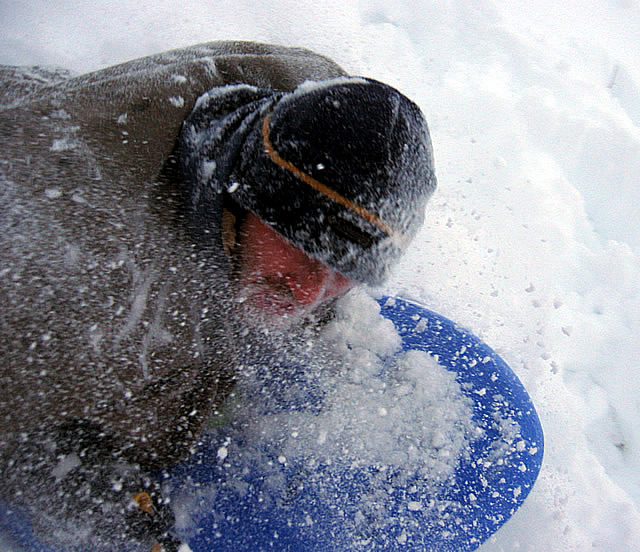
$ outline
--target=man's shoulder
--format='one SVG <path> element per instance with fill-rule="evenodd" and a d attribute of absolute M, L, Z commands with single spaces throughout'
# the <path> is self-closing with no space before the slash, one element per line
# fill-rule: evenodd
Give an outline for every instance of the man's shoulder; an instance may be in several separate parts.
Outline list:
<path fill-rule="evenodd" d="M 25 66 L 18 66 L 0 65 L 0 108 L 9 108 L 14 106 L 24 98 L 29 96 L 44 87 L 58 84 L 68 79 L 73 75 L 66 69 L 55 67 Z"/>
<path fill-rule="evenodd" d="M 201 64 L 212 77 L 220 84 L 249 84 L 264 88 L 287 91 L 292 90 L 299 84 L 307 80 L 326 80 L 347 74 L 337 63 L 326 56 L 305 48 L 246 41 L 214 41 L 164 52 L 122 64 L 102 71 L 102 75 L 129 73 L 133 71 L 148 71 L 170 65 L 176 67 L 191 65 L 195 62 Z"/>
<path fill-rule="evenodd" d="M 0 107 L 9 107 L 15 102 L 35 94 L 36 98 L 62 92 L 106 90 L 143 82 L 162 88 L 168 75 L 173 78 L 173 84 L 180 84 L 180 78 L 197 80 L 209 86 L 244 83 L 264 88 L 287 91 L 292 90 L 299 84 L 307 80 L 325 80 L 345 75 L 345 71 L 337 63 L 326 56 L 306 48 L 247 41 L 213 41 L 162 52 L 120 63 L 96 71 L 74 76 L 68 71 L 58 68 L 0 66 Z"/>
<path fill-rule="evenodd" d="M 122 63 L 77 77 L 68 81 L 70 86 L 90 83 L 116 81 L 129 78 L 156 80 L 159 75 L 164 76 L 169 68 L 175 78 L 179 78 L 182 70 L 187 73 L 203 73 L 203 81 L 220 85 L 241 83 L 280 90 L 292 89 L 305 80 L 326 80 L 347 74 L 338 64 L 326 56 L 305 48 L 246 41 L 214 41 L 166 51 Z"/>

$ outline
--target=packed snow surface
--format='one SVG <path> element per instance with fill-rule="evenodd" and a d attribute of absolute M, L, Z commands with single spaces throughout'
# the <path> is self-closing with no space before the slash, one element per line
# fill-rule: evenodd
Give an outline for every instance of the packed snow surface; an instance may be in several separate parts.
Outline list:
<path fill-rule="evenodd" d="M 58 65 L 80 73 L 160 51 L 215 39 L 245 39 L 308 47 L 335 59 L 351 73 L 379 79 L 399 88 L 421 106 L 430 123 L 440 185 L 427 210 L 427 223 L 385 291 L 413 297 L 472 330 L 502 355 L 527 387 L 538 410 L 546 435 L 546 455 L 539 481 L 521 510 L 482 548 L 482 552 L 521 551 L 640 551 L 640 379 L 636 377 L 640 355 L 640 74 L 640 5 L 637 0 L 502 2 L 486 0 L 437 3 L 406 0 L 356 2 L 296 0 L 268 3 L 255 0 L 185 1 L 109 1 L 56 3 L 35 0 L 0 4 L 0 63 Z"/>

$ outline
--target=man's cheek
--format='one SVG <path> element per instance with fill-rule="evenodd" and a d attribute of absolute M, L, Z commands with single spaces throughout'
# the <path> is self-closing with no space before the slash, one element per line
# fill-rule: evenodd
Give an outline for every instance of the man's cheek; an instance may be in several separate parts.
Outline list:
<path fill-rule="evenodd" d="M 350 280 L 342 275 L 338 273 L 334 273 L 333 276 L 327 285 L 326 292 L 326 297 L 332 297 L 346 292 L 356 286 L 356 282 Z"/>

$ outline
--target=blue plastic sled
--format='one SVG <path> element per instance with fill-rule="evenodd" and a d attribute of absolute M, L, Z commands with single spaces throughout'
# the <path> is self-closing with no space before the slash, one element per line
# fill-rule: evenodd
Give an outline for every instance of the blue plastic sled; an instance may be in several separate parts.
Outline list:
<path fill-rule="evenodd" d="M 458 383 L 473 403 L 473 419 L 481 438 L 471 443 L 467 458 L 460 461 L 452 480 L 438 488 L 434 496 L 422 496 L 417 504 L 414 495 L 417 481 L 408 479 L 396 470 L 386 471 L 379 466 L 346 470 L 339 475 L 320 466 L 311 469 L 291 457 L 280 467 L 274 457 L 276 476 L 252 471 L 245 466 L 239 474 L 215 458 L 224 444 L 224 430 L 203 445 L 190 461 L 172 475 L 173 480 L 187 479 L 194 487 L 215 488 L 215 496 L 208 498 L 208 514 L 199 520 L 197 534 L 188 541 L 194 552 L 254 552 L 274 550 L 296 552 L 342 552 L 359 550 L 464 552 L 475 550 L 507 521 L 527 497 L 539 472 L 543 456 L 543 432 L 532 402 L 518 378 L 496 353 L 472 334 L 421 305 L 402 299 L 385 297 L 380 300 L 382 315 L 393 322 L 401 336 L 403 351 L 417 349 L 437 357 L 440 364 L 455 373 Z M 383 511 L 376 510 L 374 497 L 382 492 L 386 495 L 379 500 Z M 366 510 L 362 505 L 362 496 L 369 496 Z M 237 488 L 242 487 L 241 499 Z"/>
<path fill-rule="evenodd" d="M 384 297 L 380 301 L 382 315 L 393 322 L 402 339 L 402 351 L 419 350 L 437 358 L 440 364 L 453 372 L 461 389 L 472 400 L 473 420 L 479 438 L 470 443 L 468 453 L 459 462 L 452 478 L 430 489 L 433 495 L 416 497 L 416 488 L 423 488 L 415 473 L 408 476 L 398 469 L 386 469 L 382 466 L 357 467 L 339 472 L 322 465 L 310 466 L 302 459 L 290 458 L 280 464 L 275 457 L 268 475 L 262 468 L 245 461 L 240 470 L 223 461 L 228 438 L 224 424 L 211 432 L 188 461 L 162 477 L 170 489 L 192 495 L 198 513 L 177 521 L 194 552 L 258 552 L 262 551 L 297 552 L 345 552 L 358 550 L 464 552 L 475 550 L 502 526 L 525 500 L 538 476 L 543 457 L 543 432 L 532 402 L 518 378 L 496 353 L 472 334 L 421 305 L 404 299 Z M 25 545 L 33 544 L 27 527 L 23 526 L 20 539 Z"/>

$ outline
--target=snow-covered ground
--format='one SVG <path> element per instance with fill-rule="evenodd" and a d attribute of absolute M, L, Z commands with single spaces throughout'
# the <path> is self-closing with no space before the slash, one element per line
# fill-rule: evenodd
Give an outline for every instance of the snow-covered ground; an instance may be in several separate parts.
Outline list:
<path fill-rule="evenodd" d="M 440 186 L 428 209 L 427 225 L 387 289 L 413 297 L 473 330 L 506 358 L 531 393 L 546 432 L 546 458 L 538 484 L 518 514 L 482 548 L 483 552 L 521 551 L 566 552 L 593 550 L 624 552 L 640 552 L 640 377 L 640 196 L 640 3 L 636 0 L 502 2 L 485 0 L 461 0 L 429 3 L 423 0 L 277 0 L 206 0 L 194 1 L 140 0 L 50 1 L 0 2 L 0 63 L 59 65 L 80 73 L 167 49 L 215 39 L 246 39 L 310 47 L 335 59 L 349 71 L 389 82 L 417 101 L 430 120 Z"/>

